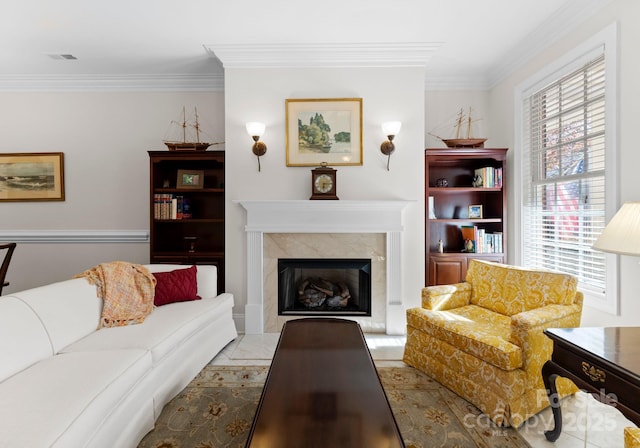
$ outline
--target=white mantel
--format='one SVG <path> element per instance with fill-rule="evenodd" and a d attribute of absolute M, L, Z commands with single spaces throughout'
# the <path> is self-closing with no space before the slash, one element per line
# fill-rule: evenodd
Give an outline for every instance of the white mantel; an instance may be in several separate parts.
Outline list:
<path fill-rule="evenodd" d="M 340 200 L 336 201 L 286 200 L 236 200 L 247 212 L 245 231 L 247 240 L 247 303 L 245 307 L 245 333 L 250 334 L 259 334 L 264 333 L 263 236 L 266 233 L 386 233 L 386 334 L 403 334 L 405 330 L 405 319 L 401 288 L 401 255 L 402 211 L 410 201 L 397 200 L 365 201 Z"/>

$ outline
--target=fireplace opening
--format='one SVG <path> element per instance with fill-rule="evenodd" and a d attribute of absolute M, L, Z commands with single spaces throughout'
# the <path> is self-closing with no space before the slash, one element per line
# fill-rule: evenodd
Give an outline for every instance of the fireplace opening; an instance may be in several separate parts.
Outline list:
<path fill-rule="evenodd" d="M 278 259 L 278 315 L 346 315 L 371 316 L 371 259 L 326 259 Z"/>

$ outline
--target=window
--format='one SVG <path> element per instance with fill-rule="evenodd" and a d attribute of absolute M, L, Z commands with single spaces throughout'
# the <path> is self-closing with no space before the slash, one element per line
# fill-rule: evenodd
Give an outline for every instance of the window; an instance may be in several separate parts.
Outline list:
<path fill-rule="evenodd" d="M 579 63 L 555 72 L 522 95 L 521 105 L 522 123 L 521 135 L 522 147 L 522 204 L 521 217 L 522 239 L 522 265 L 570 273 L 577 277 L 588 304 L 613 313 L 617 313 L 617 289 L 614 275 L 617 269 L 613 258 L 590 248 L 605 226 L 611 203 L 615 203 L 615 188 L 607 179 L 616 167 L 610 153 L 615 154 L 615 147 L 610 147 L 610 122 L 607 89 L 610 78 L 607 69 L 605 47 L 600 45 L 598 49 L 583 56 Z"/>

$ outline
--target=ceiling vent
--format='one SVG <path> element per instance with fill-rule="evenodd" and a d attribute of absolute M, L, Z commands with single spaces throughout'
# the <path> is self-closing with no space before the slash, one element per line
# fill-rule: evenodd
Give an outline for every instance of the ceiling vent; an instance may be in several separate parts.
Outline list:
<path fill-rule="evenodd" d="M 77 57 L 76 57 L 71 54 L 48 54 L 49 57 L 56 60 L 77 60 Z"/>

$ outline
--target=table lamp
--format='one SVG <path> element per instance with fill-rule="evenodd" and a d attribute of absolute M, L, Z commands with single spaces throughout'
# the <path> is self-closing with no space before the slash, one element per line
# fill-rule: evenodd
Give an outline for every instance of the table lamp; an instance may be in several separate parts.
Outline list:
<path fill-rule="evenodd" d="M 597 250 L 619 254 L 636 256 L 640 256 L 640 202 L 628 202 L 623 205 L 606 226 L 592 247 Z"/>

